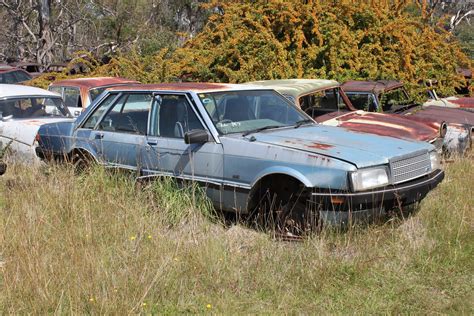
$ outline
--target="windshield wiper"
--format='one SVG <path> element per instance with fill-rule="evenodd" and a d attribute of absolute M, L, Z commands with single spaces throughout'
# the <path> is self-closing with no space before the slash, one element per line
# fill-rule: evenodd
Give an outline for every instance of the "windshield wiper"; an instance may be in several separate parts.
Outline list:
<path fill-rule="evenodd" d="M 309 123 L 313 123 L 313 120 L 309 119 L 304 119 L 299 121 L 298 120 L 295 124 L 295 127 L 293 128 L 298 128 L 303 125 Z"/>
<path fill-rule="evenodd" d="M 257 133 L 261 131 L 269 129 L 282 127 L 286 125 L 270 125 L 262 127 L 247 131 L 242 134 L 242 136 L 246 136 L 253 133 Z"/>

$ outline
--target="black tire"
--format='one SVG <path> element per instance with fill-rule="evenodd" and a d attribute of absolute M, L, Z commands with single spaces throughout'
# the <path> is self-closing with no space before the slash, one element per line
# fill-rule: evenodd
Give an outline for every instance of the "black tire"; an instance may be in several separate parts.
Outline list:
<path fill-rule="evenodd" d="M 71 161 L 73 165 L 75 173 L 79 174 L 89 171 L 92 166 L 94 162 L 93 158 L 88 154 L 81 151 L 76 151 L 72 156 Z"/>
<path fill-rule="evenodd" d="M 312 232 L 320 232 L 322 225 L 319 215 L 319 211 L 312 209 L 307 201 L 308 197 L 304 188 L 294 181 L 276 181 L 279 185 L 262 185 L 257 192 L 258 200 L 250 218 L 256 223 L 258 227 L 271 231 L 280 236 L 300 236 L 308 234 Z"/>
<path fill-rule="evenodd" d="M 2 175 L 6 172 L 7 168 L 7 164 L 5 162 L 1 161 L 0 162 L 0 175 Z"/>

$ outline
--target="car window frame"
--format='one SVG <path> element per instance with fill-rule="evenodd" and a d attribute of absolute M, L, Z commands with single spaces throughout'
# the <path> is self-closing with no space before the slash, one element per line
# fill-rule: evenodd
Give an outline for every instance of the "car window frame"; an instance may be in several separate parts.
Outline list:
<path fill-rule="evenodd" d="M 157 117 L 153 115 L 156 101 L 155 97 L 159 95 L 173 95 L 184 96 L 190 107 L 198 119 L 203 129 L 212 135 L 213 134 L 202 117 L 200 112 L 195 103 L 192 97 L 190 97 L 189 93 L 185 92 L 169 91 L 153 91 L 153 99 L 152 106 L 150 110 L 149 121 L 147 133 L 147 137 L 152 137 L 166 139 L 182 139 L 184 143 L 184 138 L 169 137 L 158 135 L 151 135 L 152 127 L 153 127 L 152 123 L 152 119 Z"/>

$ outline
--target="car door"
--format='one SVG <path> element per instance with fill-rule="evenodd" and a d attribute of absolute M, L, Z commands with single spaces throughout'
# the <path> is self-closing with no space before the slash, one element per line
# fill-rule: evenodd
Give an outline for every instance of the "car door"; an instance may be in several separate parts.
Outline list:
<path fill-rule="evenodd" d="M 155 175 L 153 174 L 170 175 L 180 178 L 197 181 L 211 188 L 220 189 L 223 176 L 223 151 L 222 144 L 216 142 L 209 136 L 210 141 L 202 144 L 185 144 L 184 137 L 186 132 L 197 129 L 206 130 L 202 119 L 185 94 L 157 94 L 154 98 L 150 120 L 149 133 L 146 138 L 146 142 L 142 149 L 143 174 Z"/>
<path fill-rule="evenodd" d="M 94 130 L 90 133 L 90 140 L 100 158 L 107 166 L 136 170 L 141 170 L 140 147 L 146 140 L 146 134 L 148 123 L 148 119 L 152 102 L 152 93 L 130 93 L 122 93 L 121 95 L 100 119 Z"/>

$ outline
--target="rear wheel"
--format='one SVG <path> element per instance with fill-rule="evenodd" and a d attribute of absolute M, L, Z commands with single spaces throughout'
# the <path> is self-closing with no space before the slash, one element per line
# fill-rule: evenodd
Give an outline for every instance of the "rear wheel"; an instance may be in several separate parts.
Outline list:
<path fill-rule="evenodd" d="M 88 154 L 82 151 L 78 151 L 74 152 L 71 159 L 74 169 L 77 174 L 82 173 L 90 169 L 93 164 L 94 161 L 92 157 Z"/>

